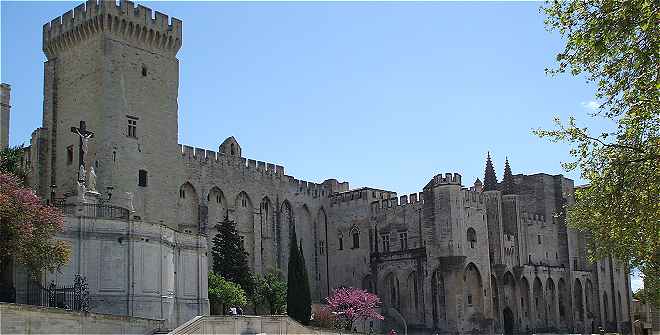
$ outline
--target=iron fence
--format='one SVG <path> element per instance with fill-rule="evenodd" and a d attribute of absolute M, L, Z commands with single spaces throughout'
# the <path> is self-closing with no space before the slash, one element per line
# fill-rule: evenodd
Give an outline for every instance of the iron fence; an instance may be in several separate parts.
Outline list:
<path fill-rule="evenodd" d="M 53 281 L 47 287 L 43 287 L 40 283 L 31 280 L 26 295 L 26 302 L 30 305 L 59 308 L 77 311 L 89 311 L 89 293 L 86 278 L 76 274 L 73 286 L 57 286 Z"/>

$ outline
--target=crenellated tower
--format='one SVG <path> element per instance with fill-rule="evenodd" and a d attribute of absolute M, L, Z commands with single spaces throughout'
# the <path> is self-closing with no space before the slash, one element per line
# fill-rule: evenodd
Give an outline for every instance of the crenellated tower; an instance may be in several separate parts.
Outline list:
<path fill-rule="evenodd" d="M 11 90 L 10 85 L 3 83 L 0 86 L 0 150 L 9 146 L 9 131 L 10 109 L 10 92 Z"/>
<path fill-rule="evenodd" d="M 149 201 L 174 202 L 159 205 L 171 208 L 175 207 L 173 195 L 165 198 L 164 194 L 175 195 L 178 187 L 174 184 L 173 167 L 176 163 L 176 149 L 178 145 L 177 105 L 179 66 L 176 56 L 182 42 L 182 22 L 140 5 L 136 7 L 129 1 L 103 1 L 89 0 L 43 26 L 43 51 L 47 58 L 45 65 L 43 127 L 48 148 L 44 169 L 51 184 L 56 186 L 58 196 L 75 195 L 79 156 L 79 137 L 70 130 L 82 121 L 95 136 L 89 143 L 84 161 L 88 171 L 93 167 L 97 176 L 97 190 L 102 193 L 112 192 L 111 202 L 128 207 L 129 198 L 133 198 L 137 216 L 156 222 L 172 220 L 171 211 L 149 212 Z"/>

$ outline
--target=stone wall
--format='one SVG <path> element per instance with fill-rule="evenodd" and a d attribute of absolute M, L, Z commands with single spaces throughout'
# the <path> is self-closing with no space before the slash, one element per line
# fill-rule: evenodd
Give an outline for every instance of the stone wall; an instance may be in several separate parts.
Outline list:
<path fill-rule="evenodd" d="M 49 273 L 41 279 L 43 287 L 52 282 L 59 286 L 72 284 L 76 273 L 87 278 L 90 294 L 90 307 L 93 312 L 141 317 L 165 320 L 165 326 L 172 328 L 188 320 L 194 316 L 208 314 L 209 308 L 207 282 L 207 246 L 205 237 L 177 232 L 163 225 L 135 221 L 113 220 L 74 215 L 66 215 L 64 232 L 57 237 L 67 242 L 72 252 L 69 262 L 59 272 Z M 15 282 L 17 286 L 17 303 L 25 302 L 28 279 L 23 271 L 19 270 L 16 275 Z"/>
<path fill-rule="evenodd" d="M 162 328 L 164 321 L 153 319 L 92 313 L 73 312 L 60 309 L 2 303 L 0 303 L 0 333 L 7 334 L 152 334 Z"/>

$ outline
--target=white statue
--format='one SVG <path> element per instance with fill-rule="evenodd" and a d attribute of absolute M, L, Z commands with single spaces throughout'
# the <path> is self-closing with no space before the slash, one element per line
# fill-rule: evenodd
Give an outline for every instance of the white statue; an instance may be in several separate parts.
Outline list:
<path fill-rule="evenodd" d="M 78 188 L 78 192 L 77 197 L 78 195 L 78 201 L 82 203 L 83 202 L 85 201 L 85 195 L 86 189 L 84 183 L 80 181 L 77 182 Z"/>
<path fill-rule="evenodd" d="M 78 177 L 78 181 L 84 184 L 86 179 L 86 171 L 83 165 L 80 165 Z"/>
<path fill-rule="evenodd" d="M 93 166 L 91 167 L 90 168 L 89 175 L 87 185 L 88 189 L 93 192 L 96 192 L 96 176 L 95 171 Z"/>
<path fill-rule="evenodd" d="M 130 212 L 134 212 L 135 211 L 134 208 L 133 199 L 134 201 L 134 194 L 131 192 L 126 192 L 127 197 L 128 201 L 128 210 L 129 208 Z"/>

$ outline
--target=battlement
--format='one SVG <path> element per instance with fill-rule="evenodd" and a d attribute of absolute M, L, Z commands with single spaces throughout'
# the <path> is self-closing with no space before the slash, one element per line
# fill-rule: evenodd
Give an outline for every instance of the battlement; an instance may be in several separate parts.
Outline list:
<path fill-rule="evenodd" d="M 434 186 L 435 185 L 461 185 L 461 175 L 457 173 L 445 173 L 443 177 L 443 174 L 438 174 L 434 176 L 432 180 Z"/>
<path fill-rule="evenodd" d="M 463 189 L 462 191 L 464 195 L 465 206 L 467 207 L 470 206 L 479 207 L 483 206 L 484 202 L 485 202 L 485 198 L 482 192 L 475 191 L 467 189 Z"/>
<path fill-rule="evenodd" d="M 364 187 L 356 189 L 338 193 L 334 193 L 330 195 L 330 203 L 331 207 L 334 206 L 351 205 L 360 204 L 364 205 L 368 201 L 371 199 L 389 199 L 393 197 L 396 198 L 396 194 L 395 192 L 378 189 L 367 187 Z"/>
<path fill-rule="evenodd" d="M 391 211 L 395 211 L 403 208 L 410 207 L 417 207 L 424 203 L 424 193 L 422 192 L 407 195 L 403 195 L 399 197 L 395 197 L 378 201 L 371 201 L 371 209 L 372 213 L 377 214 L 386 212 Z"/>
<path fill-rule="evenodd" d="M 288 180 L 291 192 L 292 191 L 299 194 L 302 193 L 315 198 L 329 196 L 331 192 L 327 185 L 306 181 L 297 179 L 291 176 L 285 176 Z"/>
<path fill-rule="evenodd" d="M 330 191 L 326 185 L 296 179 L 291 176 L 285 175 L 285 168 L 281 165 L 235 156 L 227 155 L 222 152 L 213 151 L 180 144 L 179 151 L 181 158 L 190 162 L 197 162 L 201 164 L 224 166 L 237 169 L 242 170 L 246 173 L 254 173 L 275 179 L 280 179 L 288 183 L 291 191 L 295 193 L 302 193 L 315 198 L 330 195 Z"/>
<path fill-rule="evenodd" d="M 283 166 L 256 160 L 233 156 L 225 155 L 224 153 L 211 150 L 207 150 L 202 148 L 197 148 L 179 144 L 179 151 L 183 159 L 201 162 L 209 164 L 216 164 L 233 166 L 250 170 L 262 172 L 265 174 L 283 177 L 285 174 Z"/>
<path fill-rule="evenodd" d="M 526 212 L 522 212 L 521 215 L 521 221 L 529 225 L 535 224 L 539 224 L 542 225 L 546 224 L 545 216 L 541 214 L 535 214 Z"/>
<path fill-rule="evenodd" d="M 182 21 L 164 14 L 141 5 L 135 6 L 132 1 L 120 0 L 118 6 L 115 1 L 99 0 L 89 0 L 84 3 L 43 25 L 43 51 L 49 59 L 57 55 L 60 51 L 70 47 L 92 36 L 102 32 L 106 32 L 147 49 L 164 51 L 173 54 L 177 53 L 182 43 Z"/>

